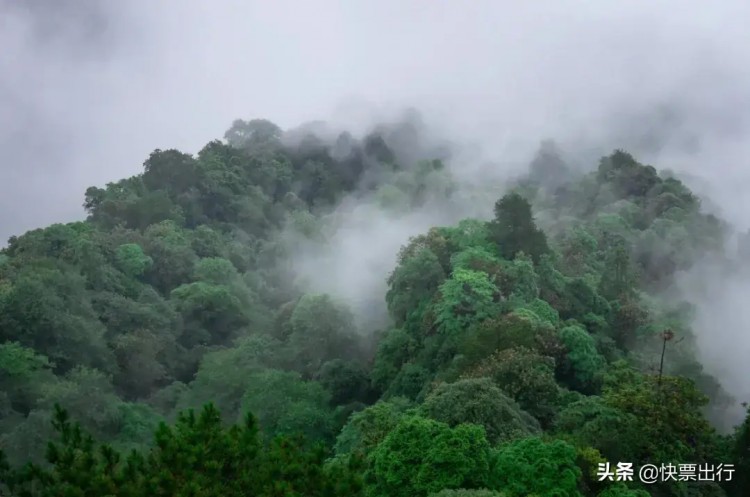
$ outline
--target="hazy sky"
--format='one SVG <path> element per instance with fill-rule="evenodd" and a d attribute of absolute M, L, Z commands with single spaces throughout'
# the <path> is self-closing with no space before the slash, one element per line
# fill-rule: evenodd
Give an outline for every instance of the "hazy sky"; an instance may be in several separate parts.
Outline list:
<path fill-rule="evenodd" d="M 546 136 L 579 141 L 582 147 L 608 148 L 642 135 L 655 137 L 662 153 L 657 166 L 669 165 L 707 177 L 732 221 L 742 223 L 750 204 L 750 195 L 739 196 L 749 185 L 747 121 L 750 110 L 750 37 L 746 28 L 750 15 L 750 2 L 568 1 L 306 1 L 130 0 L 125 2 L 46 0 L 0 0 L 0 240 L 38 226 L 80 218 L 84 189 L 139 172 L 144 158 L 155 148 L 177 148 L 194 153 L 210 139 L 220 137 L 234 118 L 266 117 L 285 127 L 334 115 L 357 118 L 355 102 L 377 105 L 417 105 L 461 139 L 478 141 L 497 157 L 517 155 Z"/>

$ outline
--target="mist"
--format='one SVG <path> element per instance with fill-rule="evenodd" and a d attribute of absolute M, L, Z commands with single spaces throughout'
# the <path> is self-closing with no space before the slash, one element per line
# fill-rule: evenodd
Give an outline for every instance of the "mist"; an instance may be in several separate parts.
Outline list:
<path fill-rule="evenodd" d="M 334 215 L 326 245 L 302 246 L 295 260 L 301 276 L 313 288 L 348 298 L 360 314 L 375 308 L 367 318 L 379 323 L 386 275 L 393 269 L 398 248 L 412 236 L 463 217 L 487 215 L 510 177 L 524 170 L 541 139 L 555 138 L 575 168 L 592 169 L 598 157 L 620 146 L 656 168 L 673 170 L 707 200 L 703 203 L 742 232 L 750 227 L 750 122 L 750 34 L 746 28 L 750 5 L 742 0 L 687 5 L 678 1 L 644 2 L 542 1 L 525 4 L 507 1 L 441 2 L 252 2 L 195 0 L 190 2 L 20 1 L 0 0 L 0 162 L 0 240 L 34 228 L 83 218 L 84 189 L 138 173 L 151 150 L 173 148 L 195 154 L 207 141 L 219 137 L 234 119 L 264 117 L 287 129 L 319 119 L 359 134 L 405 107 L 418 107 L 426 124 L 424 138 L 436 143 L 452 142 L 453 152 L 446 165 L 463 188 L 451 204 L 439 210 L 434 203 L 405 216 L 388 215 L 373 198 L 348 198 Z M 750 282 L 745 272 L 721 273 L 707 262 L 683 280 L 683 291 L 698 308 L 696 327 L 706 368 L 737 398 L 750 397 L 745 382 L 749 316 L 741 311 L 743 299 L 750 296 Z"/>

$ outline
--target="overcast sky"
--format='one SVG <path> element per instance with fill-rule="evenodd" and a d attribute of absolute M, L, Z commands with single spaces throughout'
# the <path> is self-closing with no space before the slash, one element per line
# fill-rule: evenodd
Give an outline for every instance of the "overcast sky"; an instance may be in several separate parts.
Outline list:
<path fill-rule="evenodd" d="M 517 155 L 546 136 L 599 148 L 638 142 L 661 167 L 669 166 L 704 177 L 731 221 L 743 225 L 750 205 L 750 182 L 748 126 L 750 79 L 750 2 L 622 1 L 344 1 L 129 0 L 124 2 L 49 0 L 0 0 L 0 239 L 51 223 L 81 218 L 84 189 L 137 173 L 150 150 L 175 147 L 193 153 L 211 139 L 220 137 L 234 118 L 266 117 L 285 127 L 336 115 L 357 116 L 355 103 L 375 105 L 416 105 L 460 139 L 478 141 L 497 157 Z"/>

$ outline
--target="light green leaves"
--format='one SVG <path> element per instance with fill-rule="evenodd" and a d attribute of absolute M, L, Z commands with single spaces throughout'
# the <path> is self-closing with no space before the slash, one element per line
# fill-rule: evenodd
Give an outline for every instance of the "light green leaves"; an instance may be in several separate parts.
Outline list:
<path fill-rule="evenodd" d="M 117 265 L 120 270 L 127 275 L 133 277 L 140 276 L 153 263 L 153 259 L 144 254 L 143 250 L 140 245 L 133 243 L 129 243 L 118 246 L 115 255 Z"/>
<path fill-rule="evenodd" d="M 456 269 L 451 278 L 441 285 L 439 290 L 441 298 L 434 306 L 435 322 L 440 332 L 444 334 L 456 334 L 464 330 L 471 324 L 493 316 L 499 310 L 496 299 L 499 295 L 499 291 L 496 285 L 490 281 L 487 273 L 462 269 Z"/>

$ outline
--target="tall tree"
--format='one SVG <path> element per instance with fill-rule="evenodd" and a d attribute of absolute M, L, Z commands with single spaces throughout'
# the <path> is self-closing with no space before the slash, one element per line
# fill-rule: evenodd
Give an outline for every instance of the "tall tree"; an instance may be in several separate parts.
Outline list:
<path fill-rule="evenodd" d="M 530 255 L 536 264 L 541 256 L 549 251 L 546 236 L 535 224 L 529 202 L 518 193 L 509 193 L 497 201 L 494 209 L 495 217 L 490 223 L 490 237 L 497 247 L 502 257 L 509 260 L 513 259 L 520 251 Z"/>

